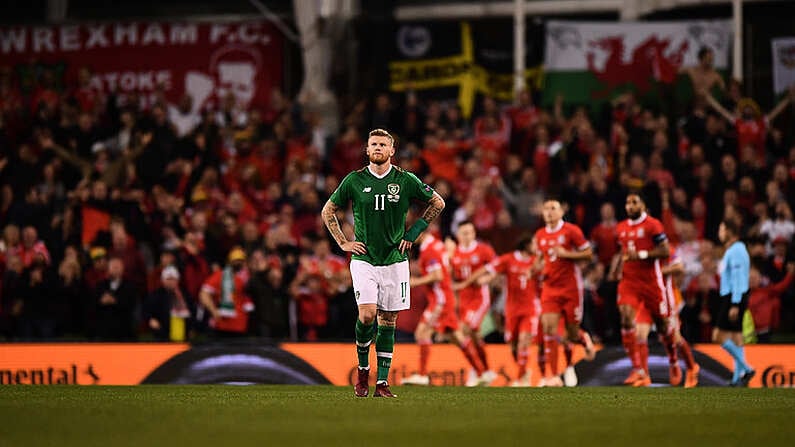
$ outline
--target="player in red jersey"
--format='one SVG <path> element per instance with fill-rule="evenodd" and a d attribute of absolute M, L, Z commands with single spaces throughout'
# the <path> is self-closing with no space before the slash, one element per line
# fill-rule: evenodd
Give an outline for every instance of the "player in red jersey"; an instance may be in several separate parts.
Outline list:
<path fill-rule="evenodd" d="M 479 331 L 482 322 L 490 308 L 491 304 L 488 285 L 475 283 L 463 288 L 458 288 L 459 309 L 459 315 L 464 333 L 471 337 L 481 361 L 486 368 L 485 377 L 469 380 L 470 385 L 480 380 L 490 382 L 496 378 L 496 374 L 489 369 L 488 362 L 485 351 L 485 343 Z M 497 256 L 494 250 L 489 244 L 477 240 L 475 226 L 470 220 L 460 223 L 456 233 L 458 245 L 451 260 L 453 271 L 453 280 L 461 283 L 471 276 L 473 272 L 490 262 Z"/>
<path fill-rule="evenodd" d="M 563 221 L 563 211 L 560 201 L 548 198 L 543 204 L 543 217 L 546 225 L 535 233 L 537 248 L 543 258 L 543 279 L 541 297 L 541 320 L 544 336 L 544 349 L 551 375 L 544 379 L 545 386 L 562 386 L 563 382 L 558 373 L 558 360 L 559 337 L 557 332 L 562 315 L 566 326 L 566 342 L 579 343 L 585 347 L 586 359 L 591 360 L 595 357 L 595 351 L 589 334 L 580 328 L 583 309 L 583 297 L 582 280 L 577 261 L 592 259 L 592 249 L 579 227 L 573 224 Z"/>
<path fill-rule="evenodd" d="M 540 305 L 538 297 L 538 286 L 533 269 L 536 260 L 533 254 L 533 242 L 531 237 L 521 238 L 518 243 L 515 251 L 501 255 L 476 271 L 460 285 L 465 287 L 478 279 L 480 284 L 489 282 L 498 275 L 505 275 L 507 288 L 505 308 L 505 341 L 510 345 L 513 357 L 518 367 L 517 379 L 512 382 L 512 386 L 530 386 L 531 381 L 530 372 L 527 368 L 529 349 L 533 336 L 537 333 L 540 310 Z"/>
<path fill-rule="evenodd" d="M 669 323 L 673 329 L 675 344 L 678 352 L 685 362 L 687 369 L 684 386 L 686 388 L 691 388 L 697 386 L 700 367 L 695 361 L 690 345 L 682 336 L 680 332 L 679 309 L 681 305 L 681 294 L 674 282 L 674 276 L 682 274 L 685 267 L 679 258 L 672 255 L 663 265 L 661 269 L 663 277 L 665 281 L 666 297 L 671 313 Z M 643 371 L 648 371 L 648 338 L 653 321 L 650 313 L 645 305 L 639 305 L 636 315 L 637 348 L 640 352 Z M 680 382 L 674 382 L 673 378 L 681 381 L 681 373 L 678 377 L 674 376 L 670 377 L 672 386 L 678 386 Z M 671 252 L 675 253 L 673 247 Z"/>
<path fill-rule="evenodd" d="M 675 345 L 679 354 L 684 361 L 687 369 L 685 376 L 684 388 L 691 388 L 697 386 L 699 377 L 700 367 L 696 362 L 689 343 L 684 338 L 681 334 L 680 327 L 681 329 L 679 314 L 683 306 L 683 302 L 681 292 L 676 283 L 676 277 L 680 278 L 684 273 L 684 265 L 680 258 L 675 255 L 675 247 L 671 247 L 671 256 L 661 269 L 665 280 L 666 292 L 669 301 L 669 305 L 672 310 L 672 315 L 669 321 L 674 329 L 674 337 Z"/>
<path fill-rule="evenodd" d="M 428 231 L 421 236 L 419 264 L 422 277 L 410 276 L 410 287 L 417 287 L 425 285 L 431 286 L 427 306 L 415 331 L 415 339 L 420 347 L 420 359 L 419 372 L 403 379 L 401 384 L 410 385 L 430 385 L 430 380 L 427 369 L 432 339 L 434 333 L 452 337 L 462 351 L 468 361 L 481 377 L 485 369 L 478 356 L 471 338 L 465 335 L 461 329 L 455 310 L 455 296 L 453 292 L 449 266 L 449 256 L 446 250 L 445 244 L 433 235 L 434 225 L 433 223 Z"/>
<path fill-rule="evenodd" d="M 626 199 L 625 207 L 628 218 L 617 225 L 616 229 L 621 247 L 622 273 L 618 288 L 618 304 L 621 317 L 622 335 L 622 342 L 632 363 L 632 371 L 624 383 L 634 386 L 649 386 L 651 382 L 647 368 L 643 366 L 648 356 L 648 346 L 645 339 L 639 344 L 636 324 L 636 315 L 641 305 L 649 311 L 651 319 L 656 325 L 669 358 L 671 383 L 680 383 L 682 372 L 678 365 L 676 351 L 674 347 L 674 327 L 668 322 L 671 312 L 663 278 L 661 261 L 669 257 L 670 247 L 661 222 L 646 213 L 645 203 L 639 193 L 630 193 Z"/>

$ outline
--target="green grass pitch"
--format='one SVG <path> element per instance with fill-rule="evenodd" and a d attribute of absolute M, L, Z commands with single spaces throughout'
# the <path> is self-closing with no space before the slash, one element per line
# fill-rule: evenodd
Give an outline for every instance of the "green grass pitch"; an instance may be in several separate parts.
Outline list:
<path fill-rule="evenodd" d="M 423 445 L 478 446 L 594 446 L 707 445 L 759 447 L 795 445 L 795 390 L 707 388 L 689 390 L 679 389 L 578 388 L 570 389 L 456 388 L 444 387 L 419 388 L 393 387 L 399 399 L 354 398 L 351 387 L 311 386 L 160 386 L 124 387 L 39 387 L 9 386 L 0 388 L 0 447 L 57 446 L 137 446 L 285 446 L 419 446 Z"/>

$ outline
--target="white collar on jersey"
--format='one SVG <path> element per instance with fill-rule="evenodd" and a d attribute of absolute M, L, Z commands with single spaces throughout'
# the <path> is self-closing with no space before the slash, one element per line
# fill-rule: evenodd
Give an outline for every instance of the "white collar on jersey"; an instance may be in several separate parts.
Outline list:
<path fill-rule="evenodd" d="M 467 246 L 459 245 L 458 250 L 460 252 L 464 253 L 468 253 L 474 251 L 478 244 L 477 240 L 476 240 L 471 243 L 471 244 Z"/>
<path fill-rule="evenodd" d="M 389 167 L 385 173 L 381 175 L 376 174 L 372 169 L 370 165 L 368 164 L 367 168 L 370 173 L 374 176 L 379 179 L 383 179 L 384 178 L 391 172 L 392 168 L 392 164 L 390 163 Z"/>
<path fill-rule="evenodd" d="M 436 237 L 432 234 L 428 233 L 428 234 L 424 236 L 421 242 L 420 246 L 420 250 L 423 250 L 429 245 L 436 241 Z"/>
<path fill-rule="evenodd" d="M 515 250 L 514 252 L 514 256 L 516 260 L 521 261 L 526 261 L 530 259 L 530 256 L 523 256 L 521 251 L 519 250 Z"/>
<path fill-rule="evenodd" d="M 555 227 L 551 228 L 547 225 L 545 225 L 545 231 L 548 233 L 554 233 L 558 231 L 562 228 L 564 224 L 564 220 L 560 219 L 558 224 Z"/>
<path fill-rule="evenodd" d="M 636 220 L 628 219 L 629 224 L 632 226 L 637 225 L 643 222 L 647 218 L 647 214 L 646 212 L 642 212 L 641 214 Z"/>

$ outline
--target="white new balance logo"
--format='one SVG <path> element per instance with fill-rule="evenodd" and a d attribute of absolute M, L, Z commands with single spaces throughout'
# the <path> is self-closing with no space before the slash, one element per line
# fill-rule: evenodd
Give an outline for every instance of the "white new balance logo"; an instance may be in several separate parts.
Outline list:
<path fill-rule="evenodd" d="M 370 187 L 365 187 L 363 190 L 364 193 L 368 193 L 371 192 L 372 188 Z"/>

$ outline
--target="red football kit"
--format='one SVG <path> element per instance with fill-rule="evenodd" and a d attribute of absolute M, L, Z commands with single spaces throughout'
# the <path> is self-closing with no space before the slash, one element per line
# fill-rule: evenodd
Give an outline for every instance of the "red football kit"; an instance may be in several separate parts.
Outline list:
<path fill-rule="evenodd" d="M 631 305 L 637 310 L 642 305 L 649 311 L 652 317 L 656 315 L 665 318 L 669 316 L 671 312 L 669 301 L 661 269 L 662 265 L 660 259 L 638 259 L 624 261 L 621 279 L 618 286 L 618 305 Z M 652 250 L 659 244 L 667 240 L 662 223 L 658 220 L 643 212 L 637 220 L 628 219 L 619 223 L 617 227 L 618 238 L 624 254 L 633 248 L 636 252 Z"/>
<path fill-rule="evenodd" d="M 485 267 L 492 273 L 501 274 L 506 277 L 507 288 L 505 308 L 505 342 L 511 342 L 519 333 L 528 333 L 536 335 L 538 327 L 538 317 L 540 313 L 540 303 L 538 297 L 538 284 L 534 277 L 530 275 L 530 270 L 535 261 L 535 256 L 525 256 L 519 250 L 499 256 Z"/>
<path fill-rule="evenodd" d="M 458 246 L 451 261 L 453 269 L 453 276 L 456 281 L 464 281 L 475 271 L 490 262 L 497 256 L 491 245 L 478 241 L 476 241 L 468 247 Z M 488 285 L 480 285 L 474 283 L 458 291 L 459 301 L 459 316 L 470 328 L 478 329 L 490 306 L 490 299 Z"/>
<path fill-rule="evenodd" d="M 585 238 L 581 229 L 575 225 L 561 220 L 557 226 L 551 229 L 546 226 L 538 230 L 535 234 L 537 245 L 544 259 L 542 291 L 541 292 L 541 305 L 542 313 L 555 313 L 562 314 L 568 324 L 581 323 L 583 307 L 582 303 L 583 295 L 581 272 L 575 261 L 558 258 L 555 249 L 559 246 L 570 251 L 581 251 L 589 248 L 589 243 Z"/>
<path fill-rule="evenodd" d="M 431 325 L 432 314 L 440 304 L 442 309 L 433 326 L 435 331 L 439 332 L 454 331 L 458 328 L 458 321 L 455 311 L 455 297 L 452 287 L 452 281 L 448 264 L 448 256 L 443 242 L 428 233 L 423 240 L 420 246 L 419 267 L 423 276 L 440 269 L 442 273 L 442 280 L 434 283 L 429 287 L 428 304 L 422 315 L 422 321 Z"/>
<path fill-rule="evenodd" d="M 670 310 L 668 324 L 675 328 L 679 328 L 680 324 L 678 315 L 679 307 L 682 301 L 681 293 L 674 283 L 672 275 L 664 275 L 664 281 L 667 305 Z M 653 322 L 651 315 L 645 305 L 641 305 L 636 311 L 636 316 L 635 321 L 639 324 L 652 324 Z M 680 262 L 679 258 L 673 254 L 675 250 L 671 248 L 672 256 L 666 260 L 661 260 L 661 268 Z"/>

